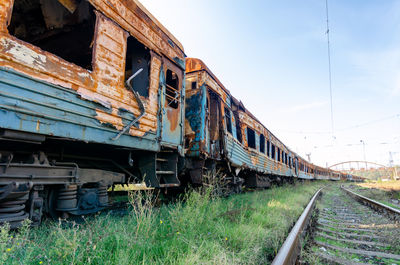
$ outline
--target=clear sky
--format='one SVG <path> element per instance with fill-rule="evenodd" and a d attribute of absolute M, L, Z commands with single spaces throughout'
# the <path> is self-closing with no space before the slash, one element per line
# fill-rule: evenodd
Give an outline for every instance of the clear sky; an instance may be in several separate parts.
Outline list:
<path fill-rule="evenodd" d="M 365 144 L 366 160 L 385 164 L 389 163 L 389 152 L 393 152 L 395 163 L 400 164 L 400 1 L 392 0 L 329 0 L 334 129 L 332 138 L 330 113 L 325 0 L 288 1 L 254 0 L 201 0 L 140 0 L 145 6 L 183 45 L 187 56 L 201 58 L 234 96 L 243 101 L 245 105 L 261 122 L 290 148 L 306 158 L 306 153 L 311 153 L 311 162 L 324 166 L 347 160 L 363 160 L 364 154 L 362 140 Z"/>

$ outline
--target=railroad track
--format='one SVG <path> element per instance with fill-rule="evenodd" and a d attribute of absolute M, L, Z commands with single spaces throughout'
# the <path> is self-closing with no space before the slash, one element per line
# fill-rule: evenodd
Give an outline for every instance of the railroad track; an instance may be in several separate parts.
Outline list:
<path fill-rule="evenodd" d="M 386 206 L 380 203 L 359 195 L 349 190 L 335 186 L 325 188 L 316 208 L 314 207 L 318 194 L 314 196 L 291 232 L 272 264 L 294 264 L 295 262 L 307 264 L 400 264 L 400 226 L 399 221 L 400 211 Z M 307 243 L 303 246 L 305 241 L 301 238 L 307 231 L 308 237 Z"/>

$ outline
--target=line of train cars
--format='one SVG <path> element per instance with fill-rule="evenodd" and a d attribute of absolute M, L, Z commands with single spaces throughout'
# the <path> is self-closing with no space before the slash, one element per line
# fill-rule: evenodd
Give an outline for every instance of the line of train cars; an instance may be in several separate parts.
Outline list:
<path fill-rule="evenodd" d="M 271 133 L 237 100 L 229 92 L 200 60 L 186 58 L 182 45 L 136 0 L 2 0 L 0 4 L 0 223 L 9 222 L 13 228 L 29 217 L 34 226 L 40 223 L 43 213 L 53 216 L 80 215 L 96 212 L 108 206 L 108 189 L 111 185 L 145 181 L 146 186 L 165 189 L 189 184 L 202 184 L 205 172 L 221 168 L 226 171 L 230 187 L 238 192 L 243 184 L 250 187 L 264 187 L 277 178 L 340 179 L 340 173 L 327 170 L 308 163 L 290 150 Z"/>

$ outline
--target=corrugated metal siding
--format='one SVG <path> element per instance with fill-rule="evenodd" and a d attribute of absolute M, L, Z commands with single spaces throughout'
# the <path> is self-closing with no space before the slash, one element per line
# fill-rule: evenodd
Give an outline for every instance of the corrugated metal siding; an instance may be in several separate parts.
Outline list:
<path fill-rule="evenodd" d="M 285 176 L 295 176 L 294 171 L 286 166 L 270 159 L 265 155 L 263 155 L 256 151 L 250 150 L 246 150 L 238 141 L 234 140 L 232 136 L 228 135 L 225 138 L 225 145 L 226 155 L 229 160 L 234 166 L 248 168 L 255 170 L 261 173 L 278 175 Z"/>
<path fill-rule="evenodd" d="M 303 179 L 314 179 L 314 178 L 311 174 L 301 171 L 299 171 L 299 175 L 298 178 Z"/>
<path fill-rule="evenodd" d="M 84 141 L 121 145 L 129 147 L 136 147 L 151 150 L 158 150 L 158 146 L 156 140 L 156 134 L 149 133 L 141 139 L 127 135 L 123 135 L 117 142 L 110 139 L 119 132 L 111 127 L 102 125 L 99 121 L 96 116 L 99 109 L 105 113 L 110 111 L 99 104 L 81 99 L 80 95 L 74 91 L 40 81 L 33 80 L 29 77 L 23 75 L 10 70 L 0 69 L 0 127 L 16 130 L 21 130 L 29 132 L 71 138 Z M 121 116 L 121 122 L 125 124 L 129 123 L 133 117 L 126 113 Z"/>

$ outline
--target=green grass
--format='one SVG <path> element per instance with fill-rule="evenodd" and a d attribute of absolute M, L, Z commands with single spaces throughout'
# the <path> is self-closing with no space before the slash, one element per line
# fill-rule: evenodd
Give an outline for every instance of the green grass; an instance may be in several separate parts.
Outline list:
<path fill-rule="evenodd" d="M 400 206 L 392 203 L 391 200 L 396 200 L 394 199 L 400 200 L 400 191 L 395 189 L 398 189 L 399 184 L 399 181 L 391 181 L 383 183 L 386 185 L 384 190 L 382 187 L 381 190 L 377 184 L 376 188 L 370 187 L 364 187 L 356 185 L 349 185 L 349 188 L 359 194 L 367 197 L 377 201 L 391 207 L 396 209 L 400 209 Z M 391 185 L 394 186 L 390 190 Z"/>
<path fill-rule="evenodd" d="M 132 209 L 128 215 L 121 217 L 104 214 L 88 218 L 82 223 L 45 221 L 41 227 L 29 229 L 27 224 L 17 233 L 8 231 L 6 227 L 1 228 L 0 237 L 1 264 L 8 264 L 261 264 L 270 263 L 293 225 L 314 193 L 323 183 L 319 182 L 285 186 L 222 198 L 215 198 L 208 192 L 191 192 L 182 202 L 152 208 L 152 198 L 141 192 L 134 193 L 131 197 Z"/>

